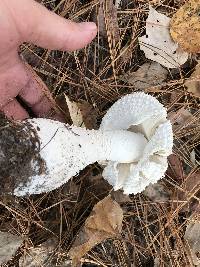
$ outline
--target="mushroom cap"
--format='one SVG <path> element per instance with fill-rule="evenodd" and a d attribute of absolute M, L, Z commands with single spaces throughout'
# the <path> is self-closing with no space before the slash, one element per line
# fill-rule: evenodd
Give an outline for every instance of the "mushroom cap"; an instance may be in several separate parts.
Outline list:
<path fill-rule="evenodd" d="M 173 141 L 172 125 L 168 119 L 167 121 L 167 112 L 163 105 L 154 97 L 141 92 L 124 96 L 111 107 L 103 118 L 100 128 L 105 131 L 125 129 L 136 132 L 140 132 L 147 138 L 148 142 L 144 150 L 143 155 L 138 161 L 137 163 L 122 163 L 109 161 L 104 163 L 106 166 L 103 172 L 103 176 L 114 188 L 114 190 L 123 189 L 125 194 L 138 193 L 144 190 L 150 183 L 154 183 L 163 177 L 168 165 L 167 162 L 167 157 L 172 153 Z"/>

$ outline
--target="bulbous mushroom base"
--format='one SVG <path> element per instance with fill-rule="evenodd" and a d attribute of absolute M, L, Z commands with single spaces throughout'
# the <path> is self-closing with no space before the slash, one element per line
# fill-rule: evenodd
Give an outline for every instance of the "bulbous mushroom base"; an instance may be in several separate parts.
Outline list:
<path fill-rule="evenodd" d="M 33 127 L 28 122 L 24 124 L 17 122 L 13 122 L 5 117 L 4 114 L 0 113 L 0 194 L 13 194 L 15 189 L 28 183 L 30 177 L 34 176 L 33 175 L 42 173 L 46 169 L 45 163 L 40 156 L 39 152 L 40 150 L 40 145 L 37 134 Z"/>

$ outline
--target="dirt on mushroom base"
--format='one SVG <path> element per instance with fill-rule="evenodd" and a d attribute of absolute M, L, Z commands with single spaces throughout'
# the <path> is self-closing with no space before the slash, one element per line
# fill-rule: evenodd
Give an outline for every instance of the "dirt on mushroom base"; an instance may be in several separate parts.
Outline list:
<path fill-rule="evenodd" d="M 175 156 L 170 164 L 167 175 L 162 181 L 162 193 L 167 195 L 169 199 L 152 200 L 142 194 L 125 198 L 121 205 L 124 212 L 123 228 L 121 240 L 108 240 L 97 246 L 82 259 L 83 266 L 130 266 L 158 266 L 162 264 L 169 266 L 191 266 L 183 238 L 189 216 L 198 212 L 198 206 L 192 204 L 198 202 L 199 185 L 194 183 L 192 188 L 188 188 L 187 183 L 192 184 L 193 175 L 188 173 L 199 169 L 191 160 L 191 153 L 194 149 L 196 162 L 199 161 L 199 101 L 186 91 L 183 85 L 182 78 L 188 78 L 197 62 L 192 58 L 183 68 L 171 71 L 164 85 L 156 87 L 152 86 L 144 90 L 158 97 L 164 105 L 168 107 L 170 119 L 173 119 L 175 140 Z M 137 71 L 143 63 L 149 62 L 137 47 L 137 37 L 142 36 L 149 3 L 158 11 L 171 17 L 175 10 L 184 4 L 185 0 L 175 1 L 164 0 L 161 7 L 158 0 L 138 1 L 121 1 L 119 10 L 115 11 L 108 8 L 104 11 L 108 30 L 114 27 L 121 31 L 120 44 L 113 49 L 113 44 L 118 42 L 111 33 L 100 37 L 84 50 L 74 53 L 49 52 L 29 44 L 22 47 L 22 54 L 32 65 L 56 95 L 64 92 L 77 102 L 81 100 L 89 102 L 96 110 L 98 115 L 97 119 L 99 123 L 103 115 L 113 102 L 123 95 L 135 91 L 135 87 L 127 82 L 123 82 L 117 78 L 125 73 Z M 47 239 L 57 235 L 59 239 L 57 249 L 55 253 L 55 260 L 65 258 L 79 230 L 95 204 L 107 195 L 111 189 L 99 175 L 102 171 L 98 165 L 91 165 L 66 186 L 47 194 L 18 200 L 17 204 L 3 199 L 4 209 L 1 205 L 1 228 L 14 229 L 21 233 L 26 233 L 29 239 L 36 247 Z M 50 9 L 68 18 L 77 18 L 81 20 L 97 17 L 98 5 L 87 0 L 83 2 L 61 1 L 50 1 L 44 0 L 43 3 Z M 111 13 L 117 11 L 117 22 L 113 25 Z M 183 109 L 191 114 L 190 119 L 186 121 Z M 12 262 L 12 266 L 17 266 L 17 260 Z M 26 243 L 27 248 L 32 247 L 31 243 Z M 25 255 L 26 248 L 20 252 Z M 182 166 L 177 169 L 177 164 Z M 112 76 L 115 71 L 116 77 Z"/>
<path fill-rule="evenodd" d="M 15 188 L 20 187 L 24 185 L 28 182 L 27 178 L 37 174 L 42 173 L 45 169 L 45 162 L 41 158 L 39 153 L 40 149 L 39 142 L 36 131 L 32 128 L 30 124 L 23 125 L 19 122 L 14 122 L 8 119 L 0 112 L 0 195 L 8 194 L 12 194 Z"/>

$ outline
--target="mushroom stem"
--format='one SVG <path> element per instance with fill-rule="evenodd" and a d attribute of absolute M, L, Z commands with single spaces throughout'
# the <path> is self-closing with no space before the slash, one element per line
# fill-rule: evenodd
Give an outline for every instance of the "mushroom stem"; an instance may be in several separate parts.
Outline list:
<path fill-rule="evenodd" d="M 88 165 L 97 161 L 101 162 L 104 161 L 105 165 L 103 176 L 114 188 L 123 188 L 125 193 L 137 193 L 142 191 L 150 183 L 154 183 L 158 180 L 163 177 L 167 168 L 167 156 L 172 153 L 173 140 L 172 125 L 167 119 L 167 111 L 154 97 L 141 93 L 134 93 L 125 96 L 118 100 L 108 111 L 104 117 L 99 130 L 87 130 L 83 128 L 67 125 L 60 122 L 46 119 L 31 119 L 21 122 L 8 121 L 3 116 L 1 124 L 1 118 L 0 119 L 0 193 L 12 193 L 18 196 L 23 196 L 29 194 L 37 194 L 50 191 L 59 187 L 81 171 Z M 146 138 L 137 132 L 145 133 Z"/>
<path fill-rule="evenodd" d="M 116 161 L 120 163 L 124 163 L 137 162 L 142 156 L 145 147 L 147 143 L 147 139 L 141 134 L 132 132 L 125 130 L 115 130 L 105 131 L 101 130 L 93 131 L 88 132 L 88 129 L 86 133 L 91 139 L 98 141 L 96 143 L 92 141 L 89 142 L 90 147 L 87 149 L 96 152 L 98 157 L 97 161 L 107 160 L 112 161 Z M 88 143 L 86 140 L 86 144 Z M 94 158 L 93 161 L 94 163 Z"/>
<path fill-rule="evenodd" d="M 40 140 L 41 148 L 40 156 L 47 162 L 47 167 L 52 164 L 58 161 L 61 165 L 61 162 L 70 160 L 73 164 L 73 158 L 76 162 L 80 161 L 80 165 L 85 165 L 84 167 L 94 162 L 106 160 L 117 161 L 121 163 L 126 163 L 138 161 L 142 154 L 147 142 L 146 138 L 141 134 L 132 132 L 125 130 L 115 130 L 111 131 L 95 130 L 87 130 L 87 129 L 74 126 L 69 126 L 65 124 L 55 121 L 43 119 L 39 119 L 31 121 L 37 132 Z M 56 153 L 49 153 L 53 151 Z"/>
<path fill-rule="evenodd" d="M 60 186 L 82 170 L 88 165 L 97 161 L 103 161 L 107 160 L 125 163 L 134 162 L 139 160 L 147 143 L 147 141 L 142 134 L 133 133 L 125 130 L 115 130 L 111 131 L 95 130 L 88 130 L 84 128 L 66 125 L 60 122 L 47 119 L 31 119 L 20 123 L 22 132 L 26 132 L 30 128 L 34 133 L 36 140 L 33 138 L 33 143 L 39 144 L 38 157 L 30 157 L 30 165 L 28 173 L 23 175 L 23 180 L 18 179 L 18 183 L 13 190 L 15 195 L 22 196 L 28 194 L 36 194 L 50 191 Z M 22 162 L 19 163 L 23 166 Z"/>

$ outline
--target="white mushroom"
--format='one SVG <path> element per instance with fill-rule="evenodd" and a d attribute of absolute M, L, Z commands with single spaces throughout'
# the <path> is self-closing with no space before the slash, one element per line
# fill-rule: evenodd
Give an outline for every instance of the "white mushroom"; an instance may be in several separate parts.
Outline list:
<path fill-rule="evenodd" d="M 171 153 L 173 144 L 172 129 L 170 122 L 166 118 L 167 114 L 165 109 L 154 97 L 141 93 L 134 93 L 121 98 L 108 111 L 104 117 L 99 130 L 86 130 L 86 129 L 68 125 L 55 121 L 47 119 L 30 119 L 23 122 L 26 128 L 28 123 L 35 131 L 40 144 L 40 157 L 43 161 L 44 165 L 43 171 L 39 168 L 38 161 L 32 158 L 32 166 L 34 175 L 28 178 L 27 181 L 20 184 L 14 189 L 14 194 L 20 196 L 28 194 L 36 194 L 50 191 L 60 186 L 69 180 L 73 176 L 77 174 L 88 165 L 97 161 L 106 164 L 103 174 L 104 178 L 113 186 L 115 190 L 122 188 L 126 194 L 142 192 L 149 183 L 153 183 L 160 179 L 164 174 L 167 168 L 167 156 Z"/>
<path fill-rule="evenodd" d="M 142 93 L 136 93 L 134 94 L 126 95 L 115 103 L 108 111 L 102 121 L 100 129 L 104 131 L 110 131 L 122 129 L 144 134 L 148 141 L 143 152 L 142 156 L 137 163 L 133 162 L 126 164 L 114 161 L 108 161 L 102 175 L 114 188 L 114 190 L 123 189 L 125 194 L 138 193 L 144 190 L 150 183 L 154 183 L 163 177 L 168 165 L 167 162 L 167 157 L 172 153 L 173 141 L 173 136 L 171 123 L 166 119 L 167 115 L 166 109 L 163 106 L 157 99 L 149 95 Z"/>

